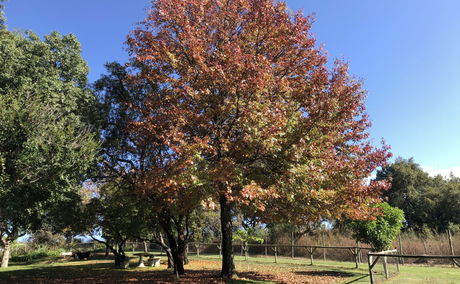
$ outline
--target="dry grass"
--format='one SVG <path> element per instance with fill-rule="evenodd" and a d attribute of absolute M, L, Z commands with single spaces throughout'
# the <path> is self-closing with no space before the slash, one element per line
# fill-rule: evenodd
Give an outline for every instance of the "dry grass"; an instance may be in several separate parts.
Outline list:
<path fill-rule="evenodd" d="M 406 232 L 401 234 L 401 239 L 402 253 L 406 254 L 417 255 L 425 254 L 430 255 L 451 255 L 451 250 L 449 244 L 447 233 L 441 234 L 433 234 L 427 237 L 422 238 L 417 234 L 413 232 Z M 345 234 L 332 231 L 324 232 L 324 239 L 322 233 L 318 233 L 301 238 L 296 244 L 300 246 L 306 245 L 331 246 L 353 247 L 357 245 L 356 241 L 351 238 L 351 234 Z M 314 253 L 314 259 L 323 260 L 325 251 L 326 260 L 339 261 L 354 261 L 354 257 L 350 250 L 346 249 L 317 249 Z M 286 237 L 281 239 L 277 240 L 277 244 L 287 244 L 283 247 L 278 247 L 278 256 L 291 256 L 290 238 Z M 460 232 L 453 235 L 452 241 L 455 253 L 460 255 Z M 255 246 L 250 248 L 250 255 L 265 255 L 264 248 Z M 295 256 L 300 257 L 308 257 L 309 255 L 305 248 L 295 248 Z M 210 248 L 203 247 L 201 251 L 205 253 L 218 254 L 217 248 L 208 247 Z M 399 238 L 392 245 L 400 251 Z M 240 245 L 235 245 L 234 250 L 237 255 L 240 251 Z M 365 260 L 365 255 L 368 250 L 362 250 L 362 259 Z M 273 255 L 274 251 L 271 249 L 267 250 L 268 255 Z M 368 245 L 360 243 L 360 247 L 366 247 L 370 249 Z"/>

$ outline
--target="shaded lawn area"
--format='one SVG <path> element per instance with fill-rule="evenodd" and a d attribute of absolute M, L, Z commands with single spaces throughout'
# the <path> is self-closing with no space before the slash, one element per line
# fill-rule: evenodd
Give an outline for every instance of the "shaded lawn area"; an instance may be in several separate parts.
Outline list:
<path fill-rule="evenodd" d="M 153 267 L 137 268 L 137 258 L 132 259 L 131 268 L 124 270 L 114 268 L 113 260 L 104 258 L 81 261 L 55 258 L 26 264 L 20 263 L 14 263 L 9 267 L 0 269 L 0 283 L 138 283 L 179 283 L 171 271 L 166 270 L 165 257 L 163 257 L 161 267 Z M 369 283 L 367 264 L 361 264 L 359 269 L 354 269 L 354 263 L 347 262 L 317 261 L 314 266 L 309 266 L 309 259 L 303 258 L 296 259 L 279 257 L 276 264 L 273 258 L 261 257 L 251 257 L 248 261 L 244 261 L 242 257 L 236 256 L 235 261 L 238 273 L 239 279 L 226 282 L 237 284 L 298 283 L 351 283 L 356 284 Z M 373 278 L 379 283 L 460 283 L 460 268 L 418 266 L 406 265 L 401 267 L 401 273 L 392 276 L 389 280 L 385 281 L 382 271 L 377 271 Z M 218 277 L 221 264 L 218 256 L 190 256 L 191 263 L 186 266 L 187 274 L 181 277 L 180 283 L 226 283 Z"/>
<path fill-rule="evenodd" d="M 0 269 L 0 283 L 132 283 L 169 283 L 178 282 L 174 275 L 167 269 L 163 261 L 161 267 L 154 267 L 139 268 L 135 267 L 137 260 L 133 258 L 131 268 L 124 270 L 114 268 L 112 259 L 99 259 L 84 261 L 52 259 L 24 265 L 24 264 L 13 263 L 9 268 Z M 251 261 L 243 263 L 236 261 L 239 279 L 226 282 L 238 284 L 245 283 L 251 284 L 274 283 L 346 283 L 366 276 L 364 271 L 358 270 L 346 271 L 342 269 L 322 268 L 307 266 L 303 264 L 276 264 L 252 262 Z M 226 283 L 218 277 L 221 263 L 217 259 L 211 259 L 191 257 L 191 263 L 186 266 L 187 274 L 181 277 L 180 283 Z"/>

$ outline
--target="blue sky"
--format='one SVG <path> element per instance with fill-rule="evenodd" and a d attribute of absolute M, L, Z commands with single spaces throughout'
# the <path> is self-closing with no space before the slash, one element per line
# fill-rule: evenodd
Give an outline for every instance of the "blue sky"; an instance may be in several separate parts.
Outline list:
<path fill-rule="evenodd" d="M 302 9 L 305 15 L 315 13 L 316 21 L 312 29 L 318 42 L 324 46 L 332 62 L 334 58 L 342 58 L 349 61 L 352 74 L 364 80 L 368 93 L 367 106 L 373 125 L 370 131 L 373 138 L 377 143 L 382 137 L 391 146 L 394 156 L 412 157 L 428 170 L 444 173 L 451 169 L 460 175 L 460 21 L 460 1 L 396 0 L 377 1 L 361 0 L 288 0 L 287 5 L 294 10 Z M 104 62 L 115 60 L 123 62 L 128 58 L 122 46 L 127 34 L 145 15 L 149 0 L 123 1 L 119 0 L 75 1 L 49 0 L 34 1 L 26 0 L 11 0 L 5 4 L 8 29 L 29 29 L 40 35 L 56 31 L 76 34 L 82 44 L 83 54 L 91 69 L 90 80 L 94 82 L 104 70 Z"/>

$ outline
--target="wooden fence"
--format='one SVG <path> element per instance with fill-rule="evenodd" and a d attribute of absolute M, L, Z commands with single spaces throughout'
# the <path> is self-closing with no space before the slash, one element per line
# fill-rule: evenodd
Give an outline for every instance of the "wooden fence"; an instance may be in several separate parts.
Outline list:
<path fill-rule="evenodd" d="M 399 263 L 403 261 L 400 260 L 406 258 L 429 259 L 446 259 L 451 261 L 454 266 L 460 267 L 460 263 L 459 263 L 458 259 L 460 259 L 460 255 L 416 255 L 398 254 L 398 250 L 387 250 L 389 251 L 375 252 L 368 252 L 368 263 L 370 282 L 372 284 L 374 283 L 373 274 L 372 270 L 377 263 L 380 258 L 382 258 L 383 267 L 386 280 L 389 276 L 387 258 L 399 258 L 396 262 L 396 266 L 398 273 L 400 270 Z"/>
<path fill-rule="evenodd" d="M 310 265 L 314 265 L 314 254 L 316 250 L 321 249 L 323 250 L 323 260 L 326 261 L 326 250 L 334 249 L 339 250 L 346 250 L 350 252 L 356 268 L 362 261 L 361 250 L 368 250 L 372 249 L 368 247 L 352 246 L 330 246 L 308 245 L 277 244 L 276 244 L 238 244 L 234 245 L 234 251 L 236 251 L 239 247 L 241 251 L 241 255 L 245 257 L 245 261 L 249 256 L 250 248 L 259 248 L 259 253 L 255 254 L 268 257 L 272 255 L 276 264 L 282 248 L 285 251 L 290 251 L 291 258 L 298 257 L 307 257 L 310 261 Z M 222 248 L 220 243 L 199 243 L 193 242 L 189 243 L 189 247 L 195 248 L 193 251 L 189 249 L 190 254 L 195 253 L 198 257 L 202 253 L 202 249 L 205 248 L 209 251 L 210 247 L 217 248 L 220 257 L 222 253 Z M 301 249 L 306 250 L 307 254 L 296 254 L 295 251 Z"/>

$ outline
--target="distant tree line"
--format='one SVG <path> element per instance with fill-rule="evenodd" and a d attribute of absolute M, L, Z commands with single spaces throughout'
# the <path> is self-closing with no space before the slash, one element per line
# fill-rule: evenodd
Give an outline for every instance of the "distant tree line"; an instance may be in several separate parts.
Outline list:
<path fill-rule="evenodd" d="M 446 177 L 439 175 L 432 177 L 419 166 L 413 158 L 407 159 L 397 158 L 394 163 L 377 172 L 377 180 L 390 180 L 392 185 L 383 195 L 389 204 L 403 210 L 405 215 L 405 230 L 411 230 L 422 232 L 427 229 L 439 232 L 445 232 L 447 229 L 457 227 L 460 223 L 460 178 L 453 175 Z"/>

